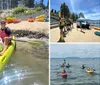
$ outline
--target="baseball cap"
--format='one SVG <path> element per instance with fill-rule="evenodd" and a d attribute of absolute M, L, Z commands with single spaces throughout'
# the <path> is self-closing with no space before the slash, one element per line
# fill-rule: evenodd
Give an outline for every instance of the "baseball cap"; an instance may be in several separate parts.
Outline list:
<path fill-rule="evenodd" d="M 6 23 L 3 19 L 0 23 L 2 24 L 6 24 Z"/>

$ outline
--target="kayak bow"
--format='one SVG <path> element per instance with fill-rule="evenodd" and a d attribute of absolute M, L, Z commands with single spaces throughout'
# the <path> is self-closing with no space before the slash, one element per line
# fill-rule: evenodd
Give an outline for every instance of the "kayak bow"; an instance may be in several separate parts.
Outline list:
<path fill-rule="evenodd" d="M 0 74 L 2 72 L 5 66 L 8 62 L 11 56 L 14 51 L 15 45 L 15 41 L 13 40 L 11 40 L 11 45 L 9 45 L 7 49 L 3 55 L 1 56 L 0 57 Z M 14 40 L 14 35 L 13 38 Z"/>

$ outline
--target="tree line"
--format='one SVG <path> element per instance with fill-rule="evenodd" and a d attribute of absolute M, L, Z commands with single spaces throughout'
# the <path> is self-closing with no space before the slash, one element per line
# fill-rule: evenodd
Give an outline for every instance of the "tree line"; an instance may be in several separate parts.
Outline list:
<path fill-rule="evenodd" d="M 0 0 L 0 9 L 9 9 L 14 8 L 19 6 L 23 6 L 31 8 L 35 7 L 36 5 L 47 8 L 49 7 L 49 0 L 48 0 L 47 5 L 46 7 L 43 3 L 44 3 L 44 0 L 40 0 L 38 4 L 34 3 L 37 1 L 33 0 Z"/>
<path fill-rule="evenodd" d="M 71 13 L 67 5 L 65 4 L 67 3 L 63 3 L 62 5 L 61 3 L 60 9 L 61 10 L 57 12 L 57 11 L 53 9 L 51 10 L 51 14 L 57 15 L 59 17 L 66 18 L 64 19 L 75 21 L 79 18 L 81 18 L 79 17 L 85 18 L 84 14 L 81 12 L 78 14 L 73 12 Z M 60 12 L 60 16 L 59 14 Z"/>

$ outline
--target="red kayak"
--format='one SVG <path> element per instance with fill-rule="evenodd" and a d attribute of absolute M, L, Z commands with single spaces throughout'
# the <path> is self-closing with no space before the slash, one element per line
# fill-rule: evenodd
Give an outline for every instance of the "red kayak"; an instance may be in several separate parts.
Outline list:
<path fill-rule="evenodd" d="M 62 78 L 63 77 L 67 77 L 67 73 L 61 73 Z"/>

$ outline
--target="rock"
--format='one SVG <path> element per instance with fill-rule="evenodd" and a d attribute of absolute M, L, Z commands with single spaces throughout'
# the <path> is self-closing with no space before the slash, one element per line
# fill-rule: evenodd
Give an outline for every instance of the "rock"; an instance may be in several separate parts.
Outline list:
<path fill-rule="evenodd" d="M 3 11 L 1 14 L 1 18 L 4 18 L 9 16 L 13 16 L 13 14 L 11 10 L 5 10 L 7 11 Z"/>

